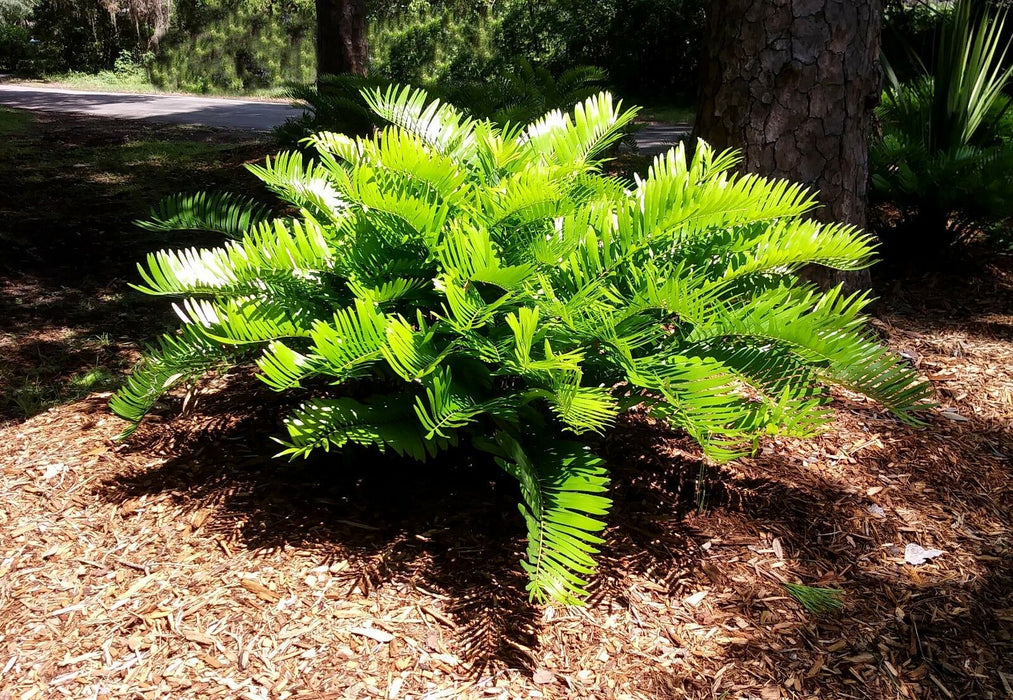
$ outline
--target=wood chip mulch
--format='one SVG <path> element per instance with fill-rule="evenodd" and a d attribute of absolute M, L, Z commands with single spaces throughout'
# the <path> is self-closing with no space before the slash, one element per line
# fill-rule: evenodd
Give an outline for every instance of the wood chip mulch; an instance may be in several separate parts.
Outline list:
<path fill-rule="evenodd" d="M 281 399 L 266 395 L 246 375 L 214 380 L 181 419 L 171 401 L 127 445 L 112 441 L 123 425 L 108 414 L 100 394 L 0 430 L 0 698 L 748 698 L 1013 698 L 1013 280 L 997 268 L 991 281 L 952 292 L 926 286 L 891 291 L 876 320 L 877 329 L 935 384 L 940 404 L 923 430 L 906 428 L 858 396 L 837 393 L 839 419 L 825 435 L 809 441 L 769 440 L 754 457 L 705 472 L 698 490 L 699 459 L 687 441 L 639 416 L 628 416 L 602 445 L 613 466 L 615 508 L 593 600 L 584 608 L 530 605 L 516 563 L 523 544 L 512 484 L 463 456 L 453 464 L 406 465 L 363 453 L 290 464 L 270 460 Z M 844 590 L 843 611 L 814 616 L 787 594 L 784 581 Z M 909 543 L 943 552 L 919 566 L 904 562 Z"/>

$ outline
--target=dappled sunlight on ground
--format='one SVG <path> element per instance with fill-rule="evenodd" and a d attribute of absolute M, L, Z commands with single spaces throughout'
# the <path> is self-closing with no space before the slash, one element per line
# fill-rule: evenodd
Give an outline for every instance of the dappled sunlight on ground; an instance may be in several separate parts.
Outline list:
<path fill-rule="evenodd" d="M 0 144 L 0 157 L 6 165 L 0 173 L 0 349 L 0 425 L 30 416 L 58 402 L 81 397 L 81 388 L 73 380 L 99 370 L 112 379 L 90 389 L 110 388 L 121 371 L 135 361 L 140 344 L 162 329 L 172 312 L 127 286 L 136 276 L 135 263 L 149 251 L 168 245 L 208 244 L 218 239 L 192 234 L 165 236 L 146 232 L 134 226 L 160 198 L 181 191 L 213 186 L 242 191 L 254 181 L 241 167 L 247 160 L 257 160 L 274 148 L 243 133 L 51 115 L 36 115 L 26 120 L 17 112 L 1 112 L 0 129 L 8 130 Z"/>

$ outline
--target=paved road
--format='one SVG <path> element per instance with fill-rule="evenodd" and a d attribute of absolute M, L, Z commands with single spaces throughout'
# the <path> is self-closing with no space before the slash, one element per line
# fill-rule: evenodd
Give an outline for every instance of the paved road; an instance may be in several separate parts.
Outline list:
<path fill-rule="evenodd" d="M 19 85 L 0 85 L 0 104 L 17 108 L 69 113 L 124 119 L 147 119 L 171 123 L 190 124 L 224 128 L 268 131 L 302 112 L 299 108 L 284 103 L 174 95 L 138 94 L 82 91 Z M 690 128 L 687 124 L 652 124 L 645 126 L 636 133 L 635 137 L 642 154 L 653 155 L 662 152 L 688 135 Z"/>
<path fill-rule="evenodd" d="M 127 119 L 149 119 L 157 121 L 225 128 L 267 131 L 302 112 L 298 108 L 282 103 L 186 96 L 74 91 L 70 90 L 16 85 L 0 85 L 0 104 L 18 108 Z"/>

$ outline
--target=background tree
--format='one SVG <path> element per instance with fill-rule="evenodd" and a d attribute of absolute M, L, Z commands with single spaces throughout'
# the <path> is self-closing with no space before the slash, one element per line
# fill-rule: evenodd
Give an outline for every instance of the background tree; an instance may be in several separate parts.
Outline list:
<path fill-rule="evenodd" d="M 365 0 L 316 0 L 317 32 L 317 76 L 336 75 L 348 73 L 363 75 L 367 74 L 369 62 Z"/>
<path fill-rule="evenodd" d="M 872 112 L 880 96 L 881 79 L 879 61 L 882 14 L 881 0 L 712 0 L 709 11 L 695 134 L 719 148 L 734 147 L 742 150 L 745 170 L 804 183 L 818 189 L 822 206 L 815 215 L 825 221 L 840 221 L 862 227 L 866 225 L 866 198 L 868 179 L 868 138 Z M 813 276 L 826 283 L 843 281 L 851 287 L 868 283 L 868 272 L 839 274 L 816 272 Z"/>

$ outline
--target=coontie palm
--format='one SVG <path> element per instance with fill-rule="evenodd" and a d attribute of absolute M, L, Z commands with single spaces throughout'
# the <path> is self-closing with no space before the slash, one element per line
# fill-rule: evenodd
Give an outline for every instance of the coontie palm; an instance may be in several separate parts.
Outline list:
<path fill-rule="evenodd" d="M 851 271 L 871 264 L 871 240 L 853 227 L 810 221 L 815 198 L 799 185 L 729 172 L 737 158 L 700 144 L 691 159 L 681 147 L 655 159 L 646 177 L 629 183 L 603 175 L 599 158 L 634 118 L 605 92 L 585 100 L 568 115 L 556 110 L 525 127 L 499 127 L 428 98 L 423 92 L 405 88 L 366 92 L 367 103 L 389 126 L 369 138 L 321 132 L 310 139 L 315 158 L 286 152 L 250 169 L 288 205 L 278 216 L 227 194 L 177 198 L 158 207 L 148 227 L 211 229 L 228 238 L 220 247 L 153 252 L 140 266 L 141 292 L 174 298 L 183 327 L 156 342 L 111 403 L 114 412 L 136 424 L 163 393 L 220 367 L 254 362 L 263 381 L 275 391 L 319 389 L 286 418 L 281 455 L 295 458 L 355 444 L 426 461 L 463 442 L 476 448 L 517 479 L 528 542 L 522 563 L 532 598 L 576 602 L 586 595 L 610 505 L 606 464 L 588 446 L 621 412 L 636 405 L 692 435 L 709 458 L 720 462 L 747 453 L 764 434 L 812 435 L 829 419 L 827 384 L 864 392 L 910 424 L 929 393 L 911 370 L 872 339 L 863 324 L 864 294 L 822 293 L 795 274 L 810 263 Z M 355 398 L 341 391 L 353 379 Z"/>

